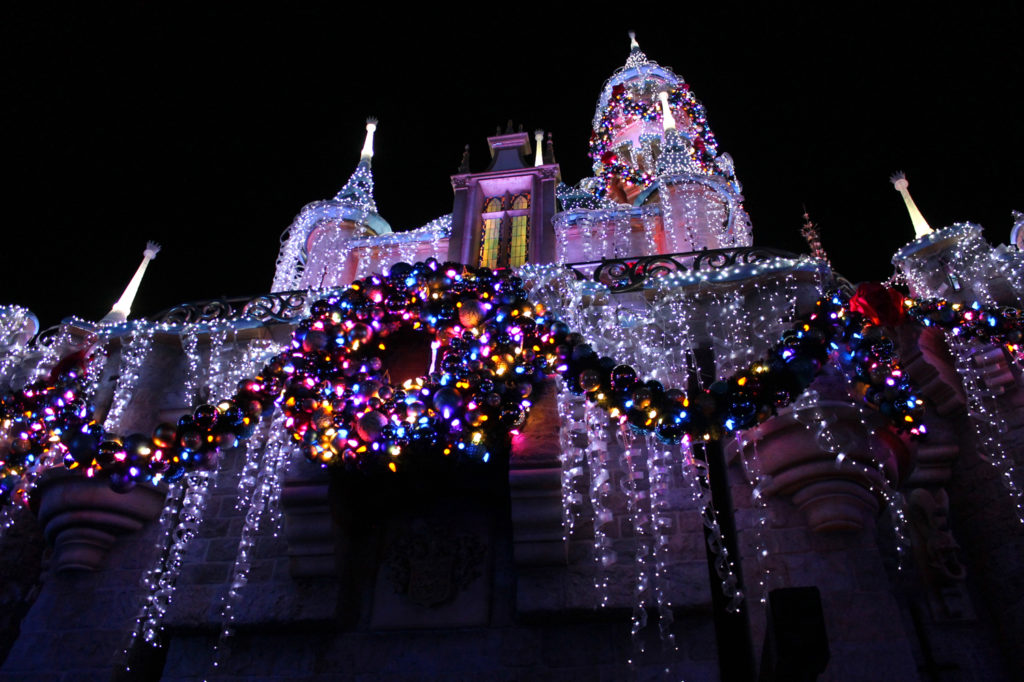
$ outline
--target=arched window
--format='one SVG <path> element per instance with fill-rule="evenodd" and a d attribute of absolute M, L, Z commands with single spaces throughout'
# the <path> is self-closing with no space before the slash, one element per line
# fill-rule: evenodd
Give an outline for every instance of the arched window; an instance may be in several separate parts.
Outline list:
<path fill-rule="evenodd" d="M 481 237 L 480 260 L 479 266 L 493 269 L 498 267 L 499 246 L 500 236 L 500 218 L 488 218 L 483 220 Z"/>
<path fill-rule="evenodd" d="M 509 267 L 518 267 L 526 262 L 529 233 L 529 215 L 522 215 L 513 216 L 511 222 L 511 235 L 509 253 Z"/>
<path fill-rule="evenodd" d="M 530 222 L 530 192 L 524 192 L 513 195 L 508 192 L 503 196 L 486 197 L 483 201 L 479 250 L 479 266 L 494 268 L 517 267 L 528 261 Z"/>

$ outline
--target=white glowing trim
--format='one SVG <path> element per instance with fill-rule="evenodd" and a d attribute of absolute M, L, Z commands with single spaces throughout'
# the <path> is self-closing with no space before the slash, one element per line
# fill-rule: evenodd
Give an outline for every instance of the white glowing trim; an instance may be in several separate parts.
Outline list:
<path fill-rule="evenodd" d="M 666 132 L 670 130 L 676 130 L 677 126 L 675 119 L 671 111 L 668 92 L 662 90 L 658 95 L 661 105 L 663 124 L 663 130 Z"/>
<path fill-rule="evenodd" d="M 1007 272 L 997 252 L 983 239 L 981 226 L 969 222 L 957 223 L 916 239 L 899 250 L 891 259 L 910 288 L 912 295 L 918 298 L 938 298 L 967 303 L 975 301 L 990 305 L 996 303 L 991 286 L 1008 275 L 1013 286 L 1013 271 Z"/>
<path fill-rule="evenodd" d="M 154 242 L 148 242 L 144 253 L 144 257 L 137 270 L 127 286 L 121 296 L 103 319 L 109 321 L 120 321 L 125 320 L 129 317 L 133 303 L 150 261 L 155 258 L 160 249 L 159 245 Z"/>

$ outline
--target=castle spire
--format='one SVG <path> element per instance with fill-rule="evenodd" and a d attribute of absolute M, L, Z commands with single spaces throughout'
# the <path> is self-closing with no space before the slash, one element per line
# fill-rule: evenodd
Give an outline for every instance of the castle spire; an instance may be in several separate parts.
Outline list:
<path fill-rule="evenodd" d="M 124 322 L 130 314 L 133 303 L 150 261 L 155 258 L 161 247 L 157 243 L 149 241 L 144 252 L 144 258 L 121 296 L 101 321 L 106 322 Z"/>
<path fill-rule="evenodd" d="M 915 238 L 919 238 L 932 233 L 933 231 L 917 207 L 908 190 L 908 182 L 903 172 L 896 172 L 889 178 L 895 188 L 901 195 L 903 199 L 915 230 Z"/>
<path fill-rule="evenodd" d="M 367 119 L 366 126 L 366 137 L 361 152 L 361 160 L 366 159 L 368 163 L 371 160 L 374 153 L 373 144 L 374 133 L 377 127 L 377 118 L 371 117 Z"/>
<path fill-rule="evenodd" d="M 544 165 L 543 143 L 544 139 L 544 130 L 538 129 L 534 131 L 535 147 L 535 168 Z"/>
<path fill-rule="evenodd" d="M 630 40 L 630 54 L 626 61 L 625 68 L 631 68 L 650 63 L 647 56 L 641 49 L 637 41 L 635 32 L 631 31 L 628 33 Z"/>
<path fill-rule="evenodd" d="M 365 140 L 361 151 L 360 160 L 355 170 L 347 182 L 335 196 L 334 200 L 368 213 L 377 213 L 377 208 L 374 197 L 374 183 L 372 170 L 373 142 L 374 134 L 378 124 L 377 118 L 367 118 Z"/>

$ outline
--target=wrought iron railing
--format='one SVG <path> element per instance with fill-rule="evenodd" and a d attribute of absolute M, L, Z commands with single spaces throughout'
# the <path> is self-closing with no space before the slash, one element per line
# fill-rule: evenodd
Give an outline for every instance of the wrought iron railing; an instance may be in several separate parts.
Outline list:
<path fill-rule="evenodd" d="M 256 296 L 223 298 L 205 301 L 182 303 L 147 318 L 155 322 L 174 325 L 231 321 L 246 319 L 255 321 L 288 323 L 303 317 L 309 295 L 321 295 L 319 291 L 296 290 L 261 294 Z"/>
<path fill-rule="evenodd" d="M 580 280 L 590 279 L 606 285 L 614 294 L 640 290 L 652 278 L 674 273 L 718 270 L 738 265 L 761 263 L 775 258 L 798 259 L 797 255 L 782 250 L 759 247 L 732 248 L 572 263 L 564 265 Z M 311 297 L 320 297 L 326 292 L 318 290 L 294 290 L 247 297 L 224 297 L 212 300 L 183 303 L 149 317 L 150 321 L 167 324 L 209 323 L 242 320 L 288 323 L 301 318 Z"/>
<path fill-rule="evenodd" d="M 579 280 L 592 280 L 608 286 L 613 293 L 624 293 L 641 290 L 651 279 L 675 273 L 695 273 L 701 271 L 718 270 L 735 266 L 760 263 L 779 258 L 788 259 L 800 259 L 798 255 L 783 250 L 761 247 L 739 247 L 733 248 L 601 260 L 565 264 Z"/>

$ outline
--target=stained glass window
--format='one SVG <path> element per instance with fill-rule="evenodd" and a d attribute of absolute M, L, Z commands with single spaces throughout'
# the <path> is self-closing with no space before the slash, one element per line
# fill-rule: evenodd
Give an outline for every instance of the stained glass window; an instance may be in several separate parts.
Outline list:
<path fill-rule="evenodd" d="M 511 236 L 509 248 L 509 267 L 517 267 L 525 263 L 527 251 L 529 235 L 529 215 L 518 215 L 512 217 L 511 224 Z"/>
<path fill-rule="evenodd" d="M 485 197 L 482 206 L 480 242 L 479 251 L 479 264 L 484 267 L 495 268 L 518 267 L 528 260 L 530 192 L 524 192 L 514 195 L 507 191 L 504 196 Z"/>
<path fill-rule="evenodd" d="M 481 267 L 496 268 L 498 265 L 498 261 L 500 241 L 500 226 L 501 220 L 498 218 L 488 218 L 483 221 L 483 226 L 481 236 L 480 259 L 479 259 Z"/>

